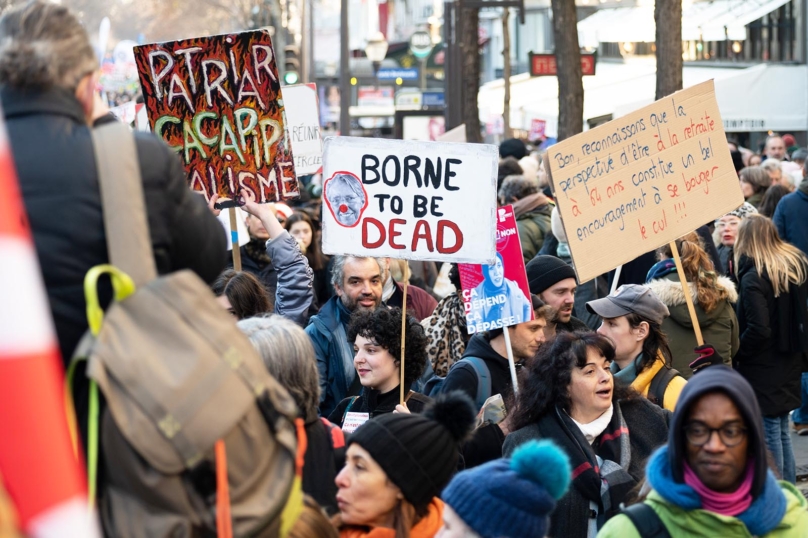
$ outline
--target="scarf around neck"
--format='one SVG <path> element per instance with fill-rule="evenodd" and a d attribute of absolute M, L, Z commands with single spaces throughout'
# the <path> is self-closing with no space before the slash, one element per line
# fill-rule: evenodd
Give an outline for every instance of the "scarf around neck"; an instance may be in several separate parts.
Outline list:
<path fill-rule="evenodd" d="M 651 456 L 647 467 L 646 476 L 650 485 L 664 500 L 685 510 L 707 509 L 704 505 L 702 498 L 692 486 L 686 483 L 679 483 L 674 481 L 669 456 L 669 450 L 667 445 L 661 448 Z M 740 513 L 735 517 L 743 523 L 753 536 L 764 536 L 776 528 L 785 515 L 787 500 L 772 472 L 768 470 L 762 493 L 752 501 L 748 508 Z"/>
<path fill-rule="evenodd" d="M 727 516 L 734 517 L 747 510 L 752 502 L 751 489 L 754 476 L 754 467 L 751 460 L 747 466 L 744 480 L 736 491 L 731 493 L 722 493 L 714 491 L 706 486 L 687 463 L 683 463 L 685 483 L 693 488 L 701 499 L 703 508 L 706 510 Z"/>
<path fill-rule="evenodd" d="M 587 441 L 591 445 L 596 439 L 610 424 L 614 411 L 614 407 L 613 405 L 599 417 L 593 421 L 583 425 L 571 417 L 572 421 L 577 425 Z"/>

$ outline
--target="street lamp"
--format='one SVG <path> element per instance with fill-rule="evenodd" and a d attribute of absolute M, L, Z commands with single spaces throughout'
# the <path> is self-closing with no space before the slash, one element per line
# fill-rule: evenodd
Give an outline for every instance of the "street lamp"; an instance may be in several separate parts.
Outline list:
<path fill-rule="evenodd" d="M 378 74 L 382 62 L 386 56 L 388 48 L 388 43 L 381 32 L 376 32 L 367 42 L 365 49 L 365 53 L 368 59 L 372 62 L 377 89 L 379 85 Z"/>

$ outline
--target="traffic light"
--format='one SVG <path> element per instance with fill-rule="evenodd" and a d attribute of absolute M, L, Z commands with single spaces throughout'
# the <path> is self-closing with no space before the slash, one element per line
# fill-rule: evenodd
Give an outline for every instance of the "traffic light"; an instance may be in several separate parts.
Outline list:
<path fill-rule="evenodd" d="M 299 70 L 300 72 L 300 59 L 299 61 L 300 47 L 297 45 L 289 45 L 284 48 L 284 70 L 283 79 L 285 84 L 290 85 L 298 83 L 300 79 Z"/>

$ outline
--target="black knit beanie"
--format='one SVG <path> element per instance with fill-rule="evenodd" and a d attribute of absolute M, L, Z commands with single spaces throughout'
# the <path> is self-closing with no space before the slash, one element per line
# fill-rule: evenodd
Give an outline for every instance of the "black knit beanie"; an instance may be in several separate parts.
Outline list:
<path fill-rule="evenodd" d="M 526 145 L 522 140 L 511 138 L 503 141 L 500 145 L 499 149 L 500 157 L 503 159 L 509 157 L 514 157 L 517 161 L 525 157 L 528 153 Z"/>
<path fill-rule="evenodd" d="M 448 483 L 456 470 L 459 456 L 459 444 L 471 432 L 475 419 L 473 404 L 466 394 L 459 392 L 452 392 L 439 395 L 431 406 L 427 407 L 422 415 L 390 413 L 375 417 L 358 428 L 347 440 L 347 447 L 354 442 L 366 450 L 385 472 L 388 478 L 400 489 L 406 500 L 421 514 Z"/>
<path fill-rule="evenodd" d="M 577 278 L 574 269 L 569 265 L 557 257 L 549 255 L 535 256 L 527 265 L 526 269 L 530 292 L 538 295 L 558 282 L 568 278 Z"/>
<path fill-rule="evenodd" d="M 705 394 L 719 392 L 729 396 L 740 412 L 748 430 L 749 454 L 754 460 L 754 477 L 751 494 L 756 499 L 761 493 L 766 480 L 767 466 L 767 457 L 761 410 L 753 389 L 743 376 L 728 367 L 721 365 L 704 369 L 690 379 L 679 396 L 669 430 L 668 453 L 674 480 L 679 483 L 684 483 L 684 471 L 682 463 L 686 460 L 685 447 L 684 425 L 693 404 Z"/>

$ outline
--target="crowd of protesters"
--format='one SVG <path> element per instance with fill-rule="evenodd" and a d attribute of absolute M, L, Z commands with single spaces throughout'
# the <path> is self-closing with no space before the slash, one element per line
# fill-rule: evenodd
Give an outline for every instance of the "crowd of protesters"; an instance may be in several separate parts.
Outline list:
<path fill-rule="evenodd" d="M 457 266 L 324 254 L 321 249 L 320 200 L 309 193 L 285 204 L 261 204 L 239 197 L 249 237 L 239 250 L 241 267 L 231 262 L 214 197 L 207 201 L 188 189 L 179 159 L 151 133 L 134 133 L 151 245 L 159 275 L 190 269 L 209 287 L 225 321 L 253 347 L 270 380 L 273 403 L 239 424 L 238 466 L 249 467 L 253 453 L 279 462 L 292 434 L 278 424 L 287 409 L 297 410 L 297 478 L 289 464 L 266 481 L 230 483 L 230 499 L 253 498 L 249 507 L 233 504 L 233 524 L 261 520 L 256 536 L 405 538 L 460 537 L 808 536 L 808 503 L 797 488 L 790 429 L 808 435 L 808 379 L 804 362 L 808 348 L 808 153 L 783 137 L 770 135 L 761 157 L 730 144 L 745 204 L 676 241 L 705 345 L 698 345 L 683 286 L 668 247 L 650 253 L 596 280 L 579 284 L 552 193 L 537 157 L 518 139 L 502 143 L 497 200 L 514 206 L 531 296 L 524 309 L 534 318 L 511 327 L 468 335 Z M 11 10 L 0 19 L 0 101 L 62 356 L 67 366 L 88 326 L 84 279 L 88 269 L 109 261 L 92 130 L 113 121 L 95 97 L 98 60 L 83 27 L 67 8 L 39 0 Z M 106 536 L 128 527 L 131 537 L 216 535 L 214 510 L 224 498 L 211 470 L 193 458 L 177 465 L 156 446 L 146 459 L 118 462 L 110 446 L 128 447 L 132 443 L 110 422 L 122 416 L 113 409 L 101 423 L 103 470 L 91 478 Z M 192 434 L 172 425 L 169 413 L 158 427 L 180 446 Z M 87 383 L 72 384 L 78 414 L 87 406 Z M 272 446 L 249 444 L 258 429 L 278 439 Z M 161 488 L 160 476 L 180 472 L 183 486 Z M 118 291 L 103 283 L 99 300 L 106 307 Z M 223 350 L 223 364 L 240 373 L 244 366 Z M 120 511 L 121 499 L 136 500 L 139 512 Z M 197 393 L 177 407 L 179 413 L 207 395 Z M 0 537 L 4 531 L 5 498 L 0 494 Z M 165 366 L 171 370 L 171 349 L 165 349 Z M 508 345 L 518 374 L 511 375 Z"/>

